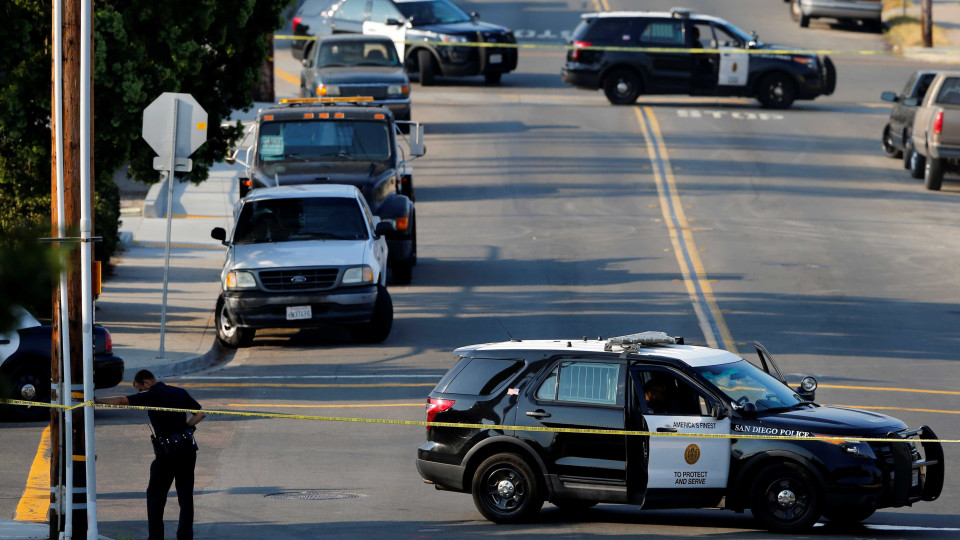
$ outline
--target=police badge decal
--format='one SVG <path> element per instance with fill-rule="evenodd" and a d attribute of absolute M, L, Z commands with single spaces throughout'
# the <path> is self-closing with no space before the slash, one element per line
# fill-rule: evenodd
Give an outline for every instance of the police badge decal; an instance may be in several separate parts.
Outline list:
<path fill-rule="evenodd" d="M 684 454 L 684 458 L 687 464 L 692 465 L 696 463 L 699 459 L 701 453 L 699 447 L 695 444 L 689 444 L 685 450 Z"/>

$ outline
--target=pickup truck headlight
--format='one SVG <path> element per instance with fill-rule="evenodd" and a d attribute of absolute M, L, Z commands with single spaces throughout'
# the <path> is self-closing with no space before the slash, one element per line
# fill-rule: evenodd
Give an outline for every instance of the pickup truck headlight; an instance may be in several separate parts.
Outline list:
<path fill-rule="evenodd" d="M 225 285 L 227 289 L 243 289 L 256 288 L 257 286 L 256 280 L 251 272 L 241 271 L 228 272 Z"/>
<path fill-rule="evenodd" d="M 388 95 L 394 96 L 399 95 L 405 95 L 409 94 L 410 89 L 408 85 L 389 85 L 387 91 Z"/>
<path fill-rule="evenodd" d="M 373 283 L 373 270 L 367 266 L 362 266 L 360 267 L 354 267 L 346 269 L 343 274 L 342 283 L 346 285 L 355 284 Z"/>

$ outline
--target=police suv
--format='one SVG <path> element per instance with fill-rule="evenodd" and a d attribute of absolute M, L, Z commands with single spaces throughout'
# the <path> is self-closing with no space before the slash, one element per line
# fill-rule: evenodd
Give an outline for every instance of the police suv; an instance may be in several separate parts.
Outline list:
<path fill-rule="evenodd" d="M 642 94 L 682 94 L 686 95 L 756 97 L 767 108 L 787 108 L 796 100 L 808 100 L 833 93 L 836 83 L 835 67 L 829 58 L 783 46 L 759 42 L 755 33 L 748 33 L 720 18 L 692 13 L 688 9 L 675 8 L 669 12 L 609 12 L 585 14 L 571 36 L 572 45 L 561 73 L 564 82 L 577 88 L 593 90 L 602 89 L 612 104 L 632 104 Z"/>
<path fill-rule="evenodd" d="M 561 508 L 582 509 L 601 503 L 628 503 L 650 508 L 722 507 L 740 512 L 747 509 L 770 531 L 792 532 L 811 527 L 822 515 L 834 521 L 860 522 L 879 508 L 904 506 L 938 498 L 944 479 L 943 449 L 928 426 L 910 432 L 902 421 L 878 413 L 814 404 L 815 378 L 805 377 L 798 389 L 788 387 L 772 357 L 757 343 L 759 367 L 728 351 L 684 345 L 683 340 L 658 332 L 646 332 L 604 340 L 521 340 L 461 347 L 454 352 L 458 360 L 427 398 L 427 422 L 473 424 L 467 427 L 427 426 L 427 441 L 418 448 L 417 467 L 424 480 L 439 489 L 471 493 L 478 511 L 494 523 L 518 522 L 534 517 L 546 499 Z M 886 439 L 882 442 L 857 441 L 857 437 Z M 651 435 L 628 435 L 624 431 L 642 431 Z"/>

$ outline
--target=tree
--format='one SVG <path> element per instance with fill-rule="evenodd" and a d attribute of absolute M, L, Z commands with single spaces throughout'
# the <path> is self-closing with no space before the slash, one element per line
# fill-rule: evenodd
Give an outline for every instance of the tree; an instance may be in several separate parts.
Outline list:
<path fill-rule="evenodd" d="M 283 24 L 281 13 L 291 0 L 97 0 L 94 4 L 94 117 L 95 231 L 104 241 L 96 245 L 98 260 L 108 261 L 118 243 L 119 193 L 111 178 L 116 170 L 127 165 L 129 174 L 138 181 L 151 184 L 160 178 L 152 167 L 153 152 L 141 137 L 143 109 L 163 92 L 191 93 L 208 113 L 208 141 L 193 155 L 194 169 L 187 177 L 194 182 L 203 182 L 212 164 L 222 159 L 241 130 L 240 124 L 220 127 L 231 111 L 252 107 L 252 92 L 265 59 L 270 53 L 269 36 Z M 2 0 L 0 8 L 0 136 L 0 240 L 27 230 L 49 230 L 51 151 L 50 145 L 52 8 L 50 0 Z"/>

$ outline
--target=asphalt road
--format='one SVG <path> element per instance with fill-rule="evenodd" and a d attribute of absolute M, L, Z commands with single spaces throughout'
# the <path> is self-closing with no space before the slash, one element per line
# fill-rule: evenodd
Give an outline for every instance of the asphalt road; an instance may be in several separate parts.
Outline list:
<path fill-rule="evenodd" d="M 430 89 L 414 85 L 414 119 L 426 123 L 428 154 L 415 163 L 420 261 L 411 285 L 391 287 L 396 316 L 391 338 L 379 346 L 359 346 L 340 330 L 262 332 L 223 369 L 167 382 L 186 386 L 208 409 L 423 421 L 425 396 L 452 362 L 451 350 L 460 345 L 516 338 L 607 336 L 660 329 L 694 343 L 721 345 L 749 355 L 754 340 L 763 342 L 787 372 L 817 375 L 820 403 L 869 407 L 902 419 L 915 428 L 928 423 L 942 438 L 960 438 L 957 322 L 960 315 L 958 177 L 948 177 L 941 192 L 928 192 L 895 161 L 882 156 L 878 140 L 889 110 L 878 100 L 881 90 L 900 88 L 918 63 L 886 56 L 833 55 L 840 75 L 837 94 L 772 113 L 751 100 L 642 97 L 636 107 L 611 107 L 601 94 L 569 89 L 559 81 L 562 51 L 547 48 L 522 52 L 519 68 L 498 86 L 485 86 L 481 78 L 448 80 Z M 628 506 L 601 506 L 574 517 L 546 504 L 538 523 L 500 527 L 482 520 L 469 495 L 439 492 L 421 482 L 414 466 L 415 450 L 424 439 L 421 427 L 214 416 L 199 426 L 197 529 L 198 538 L 429 537 L 659 536 L 770 537 L 746 515 L 716 510 L 640 511 Z M 145 487 L 151 453 L 143 414 L 97 411 L 101 534 L 145 537 Z M 719 15 L 773 43 L 843 51 L 883 49 L 881 37 L 852 28 L 832 28 L 819 20 L 801 31 L 778 0 L 687 1 L 686 6 Z M 853 532 L 818 526 L 816 537 L 954 538 L 960 530 L 955 501 L 960 493 L 960 445 L 947 445 L 947 483 L 940 500 L 910 508 L 880 511 Z M 487 20 L 511 26 L 525 42 L 551 44 L 576 25 L 579 12 L 597 10 L 597 2 L 490 2 L 461 3 Z M 5 462 L 0 478 L 0 515 L 11 517 L 42 430 L 37 425 L 4 425 L 0 433 Z M 299 67 L 279 45 L 277 68 L 296 76 Z M 696 282 L 711 292 L 704 301 L 691 298 L 687 285 Z M 295 96 L 298 87 L 279 78 L 278 97 Z M 668 10 L 676 2 L 650 0 L 643 7 Z M 684 219 L 680 231 L 667 226 L 670 211 Z M 290 496 L 305 490 L 324 500 L 298 500 Z M 635 3 L 610 0 L 605 7 L 626 8 Z M 676 257 L 678 246 L 690 252 L 687 264 Z"/>

